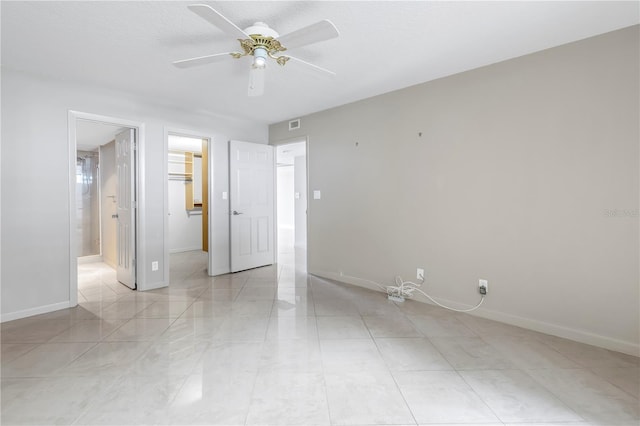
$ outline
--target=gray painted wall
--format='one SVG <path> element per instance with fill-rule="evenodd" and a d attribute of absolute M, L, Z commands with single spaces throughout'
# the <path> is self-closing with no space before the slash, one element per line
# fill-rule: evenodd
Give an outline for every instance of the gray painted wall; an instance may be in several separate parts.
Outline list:
<path fill-rule="evenodd" d="M 2 233 L 1 309 L 3 321 L 63 307 L 70 301 L 69 288 L 70 276 L 68 111 L 73 110 L 145 123 L 145 141 L 142 151 L 144 158 L 144 239 L 141 243 L 147 262 L 138 268 L 144 269 L 145 287 L 150 288 L 168 283 L 163 263 L 165 251 L 165 189 L 166 176 L 164 171 L 165 128 L 185 129 L 201 135 L 211 135 L 213 142 L 214 174 L 213 181 L 216 190 L 227 181 L 224 175 L 228 173 L 227 141 L 232 138 L 261 142 L 267 139 L 267 127 L 244 120 L 207 115 L 133 96 L 127 93 L 68 82 L 53 81 L 2 68 L 2 157 L 1 161 L 2 207 Z M 212 247 L 219 250 L 226 249 L 221 257 L 228 260 L 228 207 L 221 205 L 212 207 L 214 227 L 224 223 L 226 228 L 214 233 Z M 151 263 L 154 259 L 161 262 L 159 271 L 151 271 Z"/>
<path fill-rule="evenodd" d="M 287 121 L 270 126 L 271 143 L 301 135 L 309 138 L 309 190 L 322 190 L 322 200 L 310 199 L 308 247 L 310 272 L 354 283 L 363 283 L 348 276 L 390 284 L 397 273 L 408 279 L 415 278 L 416 267 L 425 267 L 427 276 L 426 291 L 456 306 L 470 306 L 478 302 L 478 278 L 489 279 L 489 294 L 479 315 L 630 353 L 638 353 L 639 331 L 639 32 L 636 26 L 302 117 L 300 130 L 288 132 Z"/>

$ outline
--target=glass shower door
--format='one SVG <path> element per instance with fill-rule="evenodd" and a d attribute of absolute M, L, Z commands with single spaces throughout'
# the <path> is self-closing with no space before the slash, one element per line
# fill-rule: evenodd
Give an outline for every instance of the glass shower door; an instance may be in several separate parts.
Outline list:
<path fill-rule="evenodd" d="M 99 156 L 98 152 L 88 151 L 77 151 L 76 176 L 76 209 L 77 227 L 78 257 L 97 256 L 101 255 L 100 226 L 99 172 Z"/>

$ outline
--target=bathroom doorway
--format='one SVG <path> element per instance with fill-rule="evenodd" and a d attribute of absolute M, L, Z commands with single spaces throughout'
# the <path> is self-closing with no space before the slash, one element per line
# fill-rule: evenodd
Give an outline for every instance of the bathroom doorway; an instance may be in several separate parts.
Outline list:
<path fill-rule="evenodd" d="M 71 265 L 70 300 L 74 305 L 78 302 L 97 301 L 136 289 L 137 171 L 136 144 L 139 128 L 123 121 L 80 113 L 70 113 L 69 132 L 70 150 L 74 155 L 72 166 L 70 228 L 71 234 Z"/>

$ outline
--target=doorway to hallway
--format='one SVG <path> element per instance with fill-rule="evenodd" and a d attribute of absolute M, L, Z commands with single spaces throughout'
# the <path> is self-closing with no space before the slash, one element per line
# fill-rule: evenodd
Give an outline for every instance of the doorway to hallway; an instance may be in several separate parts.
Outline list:
<path fill-rule="evenodd" d="M 307 227 L 307 163 L 306 140 L 302 140 L 276 146 L 277 218 L 278 263 L 285 265 L 295 265 L 296 269 L 306 271 Z"/>

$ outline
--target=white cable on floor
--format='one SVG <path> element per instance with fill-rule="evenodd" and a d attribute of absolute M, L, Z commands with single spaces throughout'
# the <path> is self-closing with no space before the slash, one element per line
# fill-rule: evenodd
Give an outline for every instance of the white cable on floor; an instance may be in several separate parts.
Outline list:
<path fill-rule="evenodd" d="M 424 278 L 420 284 L 409 281 L 404 281 L 401 276 L 396 276 L 396 286 L 389 286 L 385 287 L 374 281 L 357 277 L 347 275 L 340 273 L 341 277 L 349 278 L 374 284 L 383 290 L 389 295 L 399 297 L 403 299 L 411 297 L 413 292 L 417 291 L 422 294 L 438 306 L 450 310 L 457 312 L 470 312 L 479 308 L 483 303 L 485 296 L 482 294 L 480 301 L 473 307 L 466 309 L 457 309 L 446 306 L 440 303 L 425 292 L 418 288 L 424 282 Z"/>
<path fill-rule="evenodd" d="M 421 285 L 410 281 L 404 281 L 400 276 L 396 276 L 396 286 L 387 286 L 387 293 L 390 295 L 410 298 L 414 291 L 421 293 L 435 304 L 443 308 L 457 312 L 470 312 L 480 307 L 484 300 L 484 295 L 482 295 L 480 300 L 474 307 L 466 309 L 457 309 L 446 306 L 440 303 L 418 287 Z"/>

